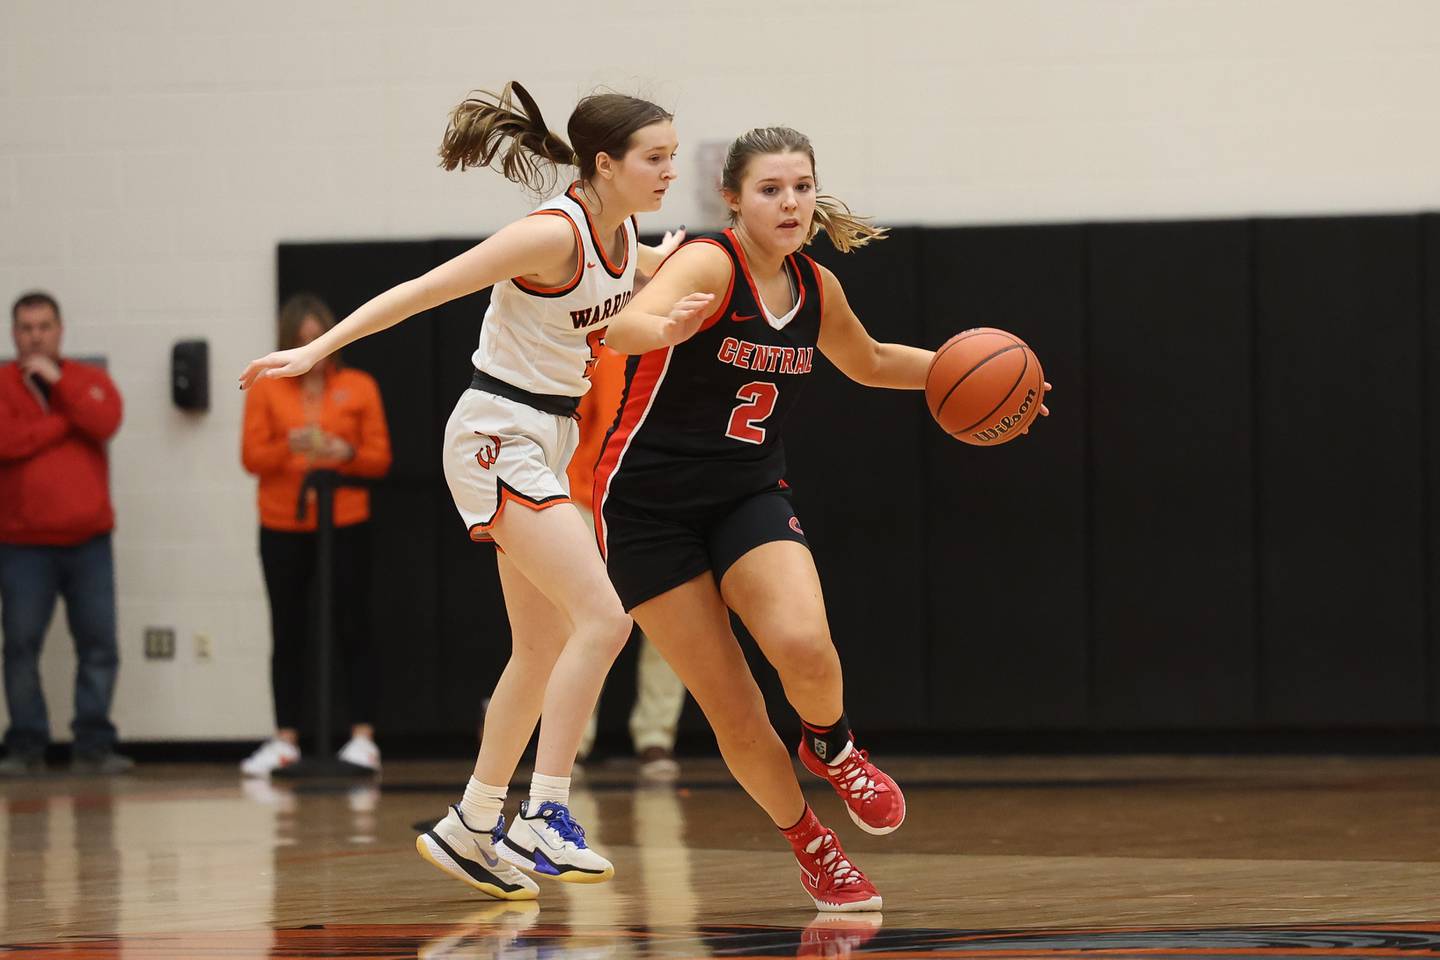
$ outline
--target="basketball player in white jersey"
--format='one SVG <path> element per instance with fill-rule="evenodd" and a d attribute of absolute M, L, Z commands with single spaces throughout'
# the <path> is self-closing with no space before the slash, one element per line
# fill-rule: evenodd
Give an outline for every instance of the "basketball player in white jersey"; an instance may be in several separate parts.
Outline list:
<path fill-rule="evenodd" d="M 242 389 L 261 377 L 295 377 L 346 344 L 473 291 L 494 287 L 474 361 L 473 386 L 461 396 L 445 430 L 444 473 L 472 540 L 493 542 L 501 549 L 498 565 L 512 632 L 513 653 L 492 694 L 479 755 L 461 801 L 417 841 L 417 849 L 430 863 L 491 897 L 532 900 L 539 888 L 524 872 L 569 882 L 602 882 L 614 875 L 611 863 L 589 848 L 568 809 L 570 774 L 580 739 L 609 668 L 633 627 L 608 580 L 593 537 L 569 498 L 566 469 L 577 442 L 576 408 L 606 326 L 632 296 L 635 272 L 652 273 L 682 237 L 669 235 L 657 249 L 637 244 L 635 213 L 656 211 L 675 176 L 676 137 L 670 114 L 651 102 L 612 93 L 582 99 L 567 122 L 568 143 L 549 131 L 531 95 L 513 82 L 498 96 L 482 92 L 454 108 L 440 152 L 445 169 L 492 165 L 542 196 L 554 184 L 556 166 L 577 166 L 580 177 L 559 195 L 455 259 L 377 296 L 309 345 L 252 361 L 241 377 Z M 507 833 L 501 813 L 508 783 L 544 710 L 531 793 Z"/>

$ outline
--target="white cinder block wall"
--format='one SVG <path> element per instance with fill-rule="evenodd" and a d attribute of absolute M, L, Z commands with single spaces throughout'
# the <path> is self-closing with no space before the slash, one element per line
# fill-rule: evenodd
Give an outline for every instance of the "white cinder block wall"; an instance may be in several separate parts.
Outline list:
<path fill-rule="evenodd" d="M 126 3 L 0 0 L 0 297 L 38 286 L 55 292 L 65 309 L 68 352 L 105 355 L 128 404 L 124 426 L 112 446 L 122 659 L 115 716 L 127 740 L 260 737 L 271 725 L 266 609 L 258 566 L 252 482 L 237 463 L 241 396 L 228 386 L 247 360 L 271 347 L 277 241 L 475 235 L 492 230 L 528 208 L 521 192 L 492 173 L 444 174 L 433 161 L 447 111 L 469 88 L 525 80 L 560 131 L 576 97 L 603 83 L 674 107 L 684 153 L 757 124 L 790 123 L 814 137 L 824 187 L 889 223 L 967 223 L 1440 209 L 1440 131 L 1433 102 L 1440 85 L 1440 4 L 1429 0 L 903 0 L 739 0 L 729 3 L 552 0 L 548 5 L 380 0 L 130 0 Z M 168 403 L 169 345 L 192 336 L 211 341 L 213 409 L 201 418 L 179 415 Z M 68 739 L 73 657 L 59 616 L 44 661 L 56 738 Z M 646 227 L 698 223 L 697 177 L 691 176 Z M 145 662 L 140 649 L 145 624 L 175 626 L 180 646 L 174 662 Z M 214 655 L 197 659 L 194 635 L 210 636 Z"/>

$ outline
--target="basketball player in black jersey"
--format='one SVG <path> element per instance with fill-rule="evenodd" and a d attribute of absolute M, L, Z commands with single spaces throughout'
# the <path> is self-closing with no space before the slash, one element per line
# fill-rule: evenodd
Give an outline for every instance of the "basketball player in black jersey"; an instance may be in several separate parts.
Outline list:
<path fill-rule="evenodd" d="M 870 833 L 889 833 L 905 819 L 900 789 L 855 746 L 844 711 L 842 671 L 828 628 L 818 576 L 786 489 L 780 427 L 819 351 L 852 380 L 878 387 L 922 390 L 932 351 L 873 341 L 853 313 L 834 274 L 799 252 L 822 226 L 838 250 L 849 251 L 885 234 L 832 198 L 817 196 L 813 148 L 806 137 L 786 127 L 751 130 L 729 147 L 721 182 L 735 225 L 718 236 L 697 238 L 683 245 L 611 325 L 606 343 L 629 356 L 625 399 L 597 464 L 594 503 L 608 570 L 622 602 L 676 670 L 707 715 L 729 768 L 791 843 L 802 869 L 802 882 L 820 910 L 879 910 L 881 897 L 803 800 L 787 750 L 772 731 L 760 692 L 729 626 L 729 609 L 740 616 L 779 675 L 803 726 L 799 755 L 806 768 L 830 781 L 858 826 Z"/>

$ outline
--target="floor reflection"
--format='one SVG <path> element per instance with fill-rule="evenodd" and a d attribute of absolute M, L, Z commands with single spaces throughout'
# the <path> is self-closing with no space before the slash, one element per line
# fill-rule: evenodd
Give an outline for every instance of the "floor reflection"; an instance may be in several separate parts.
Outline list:
<path fill-rule="evenodd" d="M 236 790 L 180 788 L 133 795 L 128 781 L 51 774 L 9 786 L 0 799 L 0 915 L 8 942 L 41 929 L 66 945 L 47 948 L 46 958 L 98 949 L 93 938 L 137 925 L 165 929 L 154 917 L 190 925 L 203 916 L 206 927 L 225 926 L 238 917 L 243 927 L 268 913 L 272 817 L 239 800 Z M 19 955 L 12 946 L 0 946 L 5 957 Z"/>
<path fill-rule="evenodd" d="M 1436 847 L 1440 762 L 1421 759 L 1304 766 L 1309 806 L 1291 804 L 1297 764 L 1140 760 L 1087 761 L 1083 773 L 1106 784 L 1084 793 L 1049 786 L 995 787 L 1018 774 L 1013 766 L 990 764 L 974 777 L 984 787 L 920 786 L 911 795 L 915 819 L 893 837 L 845 836 L 886 894 L 887 915 L 816 916 L 774 831 L 717 763 L 679 784 L 646 783 L 624 770 L 594 770 L 574 788 L 571 805 L 595 844 L 618 864 L 615 882 L 601 885 L 544 884 L 538 904 L 489 902 L 420 861 L 413 852 L 414 828 L 439 816 L 463 783 L 466 763 L 397 765 L 382 784 L 242 781 L 230 766 L 154 766 L 120 779 L 51 776 L 0 784 L 0 958 L 435 957 L 554 960 L 562 958 L 835 957 L 1325 957 L 1440 957 L 1440 847 Z M 1263 817 L 1231 819 L 1284 801 L 1293 813 L 1279 828 Z M 1123 824 L 1088 818 L 1103 798 L 1128 813 Z M 1357 846 L 1346 832 L 1357 829 L 1376 842 Z"/>
<path fill-rule="evenodd" d="M 440 925 L 320 925 L 274 931 L 263 945 L 257 935 L 207 933 L 74 938 L 61 943 L 8 945 L 5 956 L 17 960 L 112 960 L 117 957 L 192 958 L 274 957 L 295 960 L 420 957 L 429 960 L 587 960 L 690 957 L 703 950 L 704 955 L 749 960 L 780 957 L 993 958 L 1193 958 L 1299 958 L 1440 957 L 1440 924 L 1313 925 L 1302 927 L 1199 928 L 1151 930 L 957 931 L 938 929 L 883 929 L 879 917 L 818 917 L 808 926 L 714 925 L 688 929 L 670 928 L 598 930 L 543 922 L 535 905 L 498 904 L 476 912 L 468 922 Z"/>
<path fill-rule="evenodd" d="M 476 910 L 452 931 L 418 945 L 417 956 L 426 960 L 487 960 L 512 955 L 509 951 L 515 946 L 517 939 L 540 920 L 540 904 L 535 901 L 508 903 L 494 903 Z"/>
<path fill-rule="evenodd" d="M 344 781 L 272 781 L 255 778 L 244 781 L 243 788 L 249 798 L 268 806 L 275 814 L 271 855 L 272 897 L 269 921 L 276 926 L 288 926 L 305 916 L 332 919 L 354 916 L 356 909 L 356 876 L 367 869 L 354 863 L 355 857 L 370 852 L 377 841 L 377 814 L 381 799 L 381 787 L 373 781 L 355 783 Z"/>

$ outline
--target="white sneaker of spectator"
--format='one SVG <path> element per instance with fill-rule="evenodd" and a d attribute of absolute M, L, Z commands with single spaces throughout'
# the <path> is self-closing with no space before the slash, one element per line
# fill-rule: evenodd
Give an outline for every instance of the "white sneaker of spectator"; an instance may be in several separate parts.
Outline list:
<path fill-rule="evenodd" d="M 271 739 L 266 741 L 241 763 L 240 768 L 244 776 L 267 777 L 276 769 L 293 764 L 299 761 L 301 755 L 298 747 L 280 739 Z"/>
<path fill-rule="evenodd" d="M 342 748 L 337 755 L 339 760 L 379 772 L 381 765 L 381 756 L 377 745 L 369 737 L 353 736 Z"/>

